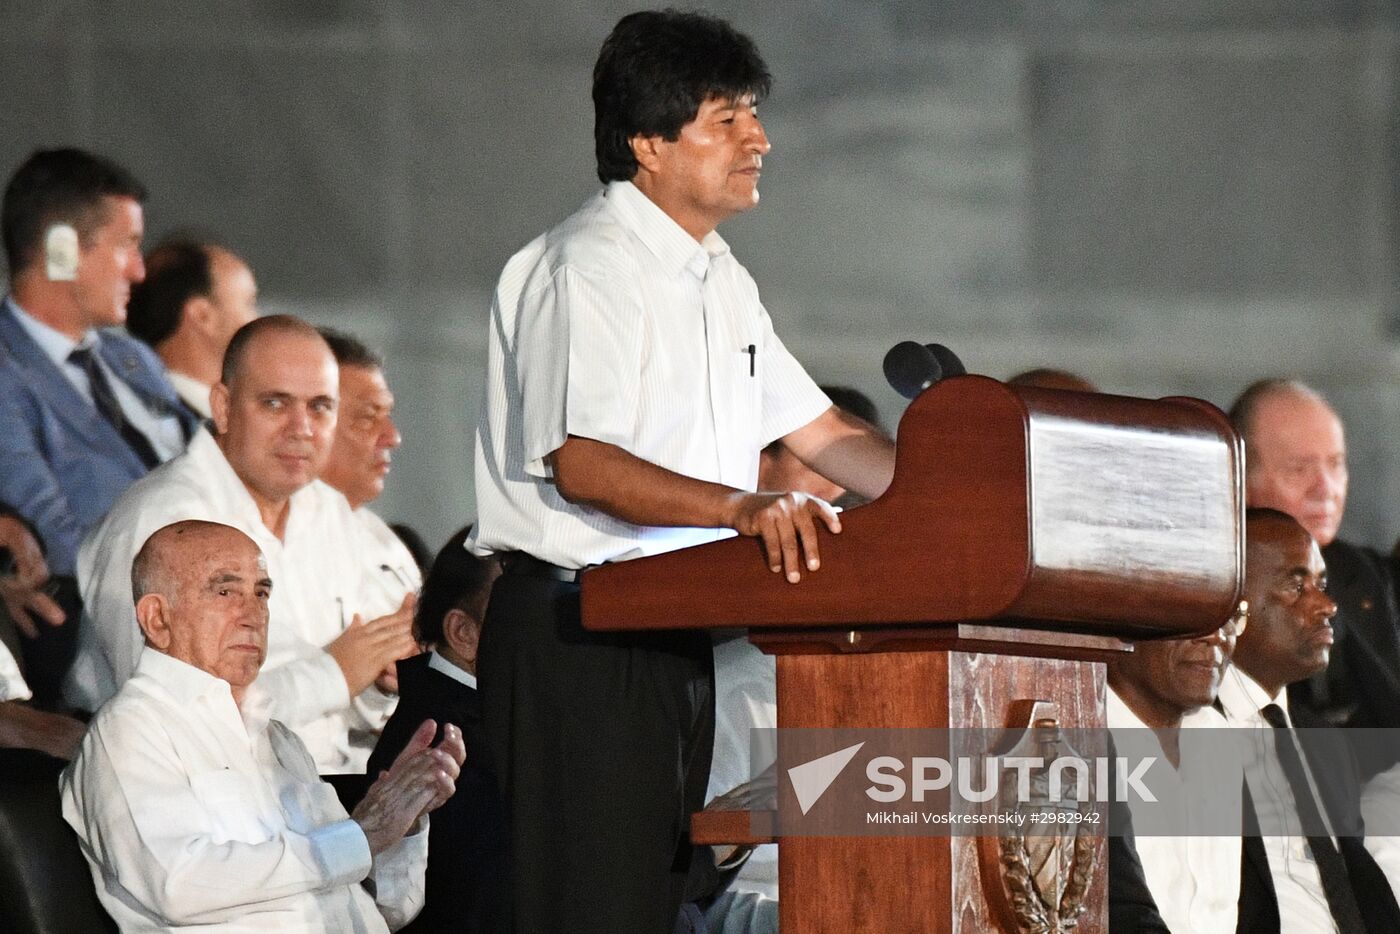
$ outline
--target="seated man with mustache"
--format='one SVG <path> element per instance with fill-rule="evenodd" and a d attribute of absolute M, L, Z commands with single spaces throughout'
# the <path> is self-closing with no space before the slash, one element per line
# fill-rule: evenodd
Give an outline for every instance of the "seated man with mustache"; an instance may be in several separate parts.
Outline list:
<path fill-rule="evenodd" d="M 186 520 L 161 528 L 144 544 L 131 569 L 137 617 L 146 643 L 133 675 L 95 717 L 74 761 L 61 778 L 64 817 L 76 832 L 92 871 L 99 899 L 123 931 L 167 931 L 189 927 L 211 932 L 326 931 L 384 934 L 408 921 L 421 904 L 427 846 L 426 815 L 452 796 L 465 751 L 459 729 L 447 723 L 439 746 L 430 746 L 437 723 L 425 720 L 389 769 L 372 786 L 350 816 L 330 786 L 321 781 L 307 749 L 290 729 L 270 717 L 266 698 L 253 687 L 267 650 L 271 580 L 260 548 L 232 526 Z"/>

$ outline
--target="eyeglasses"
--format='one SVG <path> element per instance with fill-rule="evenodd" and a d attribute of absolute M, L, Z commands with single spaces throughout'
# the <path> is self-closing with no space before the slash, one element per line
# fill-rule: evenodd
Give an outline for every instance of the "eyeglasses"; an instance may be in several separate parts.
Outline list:
<path fill-rule="evenodd" d="M 1246 630 L 1249 618 L 1249 605 L 1247 600 L 1240 600 L 1235 612 L 1225 623 L 1220 630 L 1224 638 L 1236 639 Z"/>

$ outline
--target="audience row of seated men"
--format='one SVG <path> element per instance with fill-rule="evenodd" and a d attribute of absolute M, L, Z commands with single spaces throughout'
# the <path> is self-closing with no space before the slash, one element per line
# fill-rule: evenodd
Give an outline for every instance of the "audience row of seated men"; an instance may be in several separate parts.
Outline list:
<path fill-rule="evenodd" d="M 270 602 L 275 624 L 271 650 L 287 669 L 257 682 L 257 709 L 299 727 L 314 746 L 320 772 L 360 771 L 394 702 L 395 662 L 419 651 L 411 633 L 413 603 L 420 579 L 417 563 L 384 523 L 363 507 L 381 493 L 392 450 L 400 444 L 381 361 L 354 339 L 288 318 L 261 319 L 228 354 L 232 333 L 256 316 L 255 282 L 243 261 L 212 243 L 173 241 L 152 252 L 148 278 L 140 251 L 144 189 L 121 168 L 76 149 L 36 153 L 16 172 L 4 194 L 4 231 L 12 288 L 0 314 L 0 424 L 6 463 L 0 486 L 16 507 L 0 516 L 0 541 L 14 557 L 13 572 L 0 576 L 9 631 L 35 637 L 48 630 L 80 634 L 80 651 L 68 677 L 67 694 L 78 711 L 94 711 L 140 669 L 144 643 L 131 567 L 156 530 L 183 522 L 212 520 L 259 539 L 280 570 L 297 565 Z M 0 745 L 33 747 L 67 759 L 84 733 L 81 719 L 32 707 L 21 666 L 35 640 L 22 638 L 0 646 Z M 53 582 L 70 581 L 82 552 L 86 598 L 82 621 L 49 598 Z M 177 396 L 151 350 L 109 326 L 122 323 L 131 294 L 134 332 L 151 340 L 177 377 L 184 396 Z M 125 926 L 145 926 L 107 903 Z M 93 861 L 96 877 L 114 865 Z M 340 491 L 315 479 L 322 472 Z"/>
<path fill-rule="evenodd" d="M 272 622 L 267 669 L 258 684 L 273 700 L 272 715 L 298 731 L 323 773 L 360 773 L 391 708 L 391 695 L 384 690 L 393 662 L 416 653 L 410 626 L 419 576 L 405 548 L 390 555 L 340 493 L 318 479 L 330 454 L 336 423 L 338 371 L 333 354 L 317 330 L 294 318 L 273 315 L 244 325 L 229 344 L 221 378 L 210 394 L 215 434 L 201 428 L 185 453 L 131 486 L 85 541 L 78 557 L 78 579 L 85 609 L 78 654 L 69 677 L 69 698 L 76 706 L 95 711 L 133 672 L 142 646 L 133 614 L 130 568 L 137 551 L 155 530 L 185 518 L 220 522 L 247 529 L 261 549 L 279 586 L 270 603 Z"/>
<path fill-rule="evenodd" d="M 1247 610 L 1220 630 L 1197 638 L 1138 643 L 1134 653 L 1109 665 L 1108 721 L 1120 751 L 1143 743 L 1143 733 L 1172 766 L 1171 784 L 1180 797 L 1178 811 L 1134 807 L 1133 865 L 1115 864 L 1118 875 L 1132 877 L 1140 870 L 1156 904 L 1113 914 L 1112 930 L 1218 932 L 1231 931 L 1395 930 L 1400 923 L 1392 888 L 1400 885 L 1400 853 L 1390 836 L 1365 837 L 1361 816 L 1362 775 L 1353 770 L 1353 750 L 1338 735 L 1316 730 L 1300 736 L 1304 755 L 1290 757 L 1292 725 L 1390 725 L 1400 692 L 1384 693 L 1399 668 L 1387 667 L 1376 646 L 1392 647 L 1400 637 L 1391 572 L 1377 553 L 1335 541 L 1346 499 L 1345 441 L 1337 415 L 1315 391 L 1295 381 L 1265 380 L 1250 386 L 1231 409 L 1231 420 L 1246 442 L 1247 537 L 1245 593 Z M 1209 730 L 1234 726 L 1278 733 L 1273 754 L 1240 755 L 1238 744 L 1211 740 Z M 1081 378 L 1058 371 L 1032 371 L 1009 380 L 1017 385 L 1096 392 Z M 1231 804 L 1255 823 L 1255 835 L 1216 835 Z M 1355 743 L 1374 771 L 1394 761 L 1396 743 Z M 1388 809 L 1375 824 L 1392 829 L 1400 796 L 1383 796 L 1375 781 L 1367 796 Z M 1363 568 L 1334 585 L 1317 543 L 1324 540 L 1343 568 Z M 1237 755 L 1242 782 L 1221 781 L 1222 759 Z M 1311 810 L 1322 814 L 1332 833 L 1307 832 Z M 1339 602 L 1349 597 L 1355 615 L 1339 620 Z M 1290 760 L 1296 760 L 1307 787 L 1288 774 Z M 1213 782 L 1210 796 L 1201 796 L 1202 782 Z"/>
<path fill-rule="evenodd" d="M 1400 912 L 1392 888 L 1400 879 L 1395 839 L 1366 836 L 1361 817 L 1361 781 L 1343 734 L 1328 730 L 1294 731 L 1294 727 L 1317 727 L 1322 722 L 1302 704 L 1291 704 L 1287 687 L 1320 672 L 1327 664 L 1331 618 L 1337 607 L 1326 594 L 1326 570 L 1315 541 L 1295 519 L 1274 509 L 1255 507 L 1248 512 L 1245 597 L 1249 608 L 1218 631 L 1201 637 L 1141 643 L 1132 655 L 1109 664 L 1108 722 L 1119 751 L 1142 752 L 1146 742 L 1169 763 L 1174 808 L 1132 802 L 1136 850 L 1158 917 L 1132 921 L 1136 929 L 1202 932 L 1261 931 L 1392 931 L 1400 927 Z M 1232 727 L 1248 732 L 1233 740 L 1211 732 Z M 1241 822 L 1254 833 L 1220 833 Z M 1158 780 L 1152 787 L 1159 795 L 1169 786 Z"/>
<path fill-rule="evenodd" d="M 376 869 L 417 840 L 395 844 L 420 815 L 442 803 L 462 761 L 456 729 L 418 730 L 425 718 L 472 731 L 475 642 L 490 573 L 461 548 L 461 534 L 442 552 L 413 629 L 418 567 L 398 540 L 365 506 L 379 495 L 398 438 L 381 362 L 353 340 L 284 316 L 254 319 L 255 285 L 246 264 L 223 248 L 179 240 L 152 253 L 147 271 L 139 250 L 143 191 L 124 171 L 94 156 L 63 149 L 34 156 L 5 190 L 4 231 L 12 288 L 0 315 L 0 492 L 17 510 L 0 516 L 0 535 L 17 562 L 1 588 L 9 617 L 39 634 L 65 615 L 40 586 L 48 574 L 77 574 L 85 608 L 67 696 L 81 710 L 103 709 L 65 786 L 69 820 L 95 834 L 87 851 L 118 920 L 137 929 L 151 918 L 235 921 L 240 904 L 221 902 L 197 880 L 208 866 L 177 846 L 156 857 L 140 828 L 147 817 L 165 848 L 176 825 L 227 845 L 209 859 L 247 858 L 274 837 L 331 876 L 297 875 L 289 862 L 272 860 L 257 886 L 268 911 L 300 911 L 298 899 L 313 891 L 317 916 L 372 929 L 357 882 L 371 869 L 364 851 L 341 863 L 345 816 L 314 781 L 315 774 L 362 772 L 382 729 L 369 774 L 388 769 L 355 810 Z M 1199 639 L 1149 644 L 1110 671 L 1112 721 L 1161 731 L 1168 758 L 1187 769 L 1190 750 L 1172 746 L 1171 729 L 1209 721 L 1242 724 L 1306 723 L 1309 709 L 1338 725 L 1394 727 L 1400 714 L 1400 624 L 1392 571 L 1379 554 L 1336 540 L 1347 489 L 1341 422 L 1321 398 L 1302 384 L 1273 381 L 1250 387 L 1231 413 L 1248 446 L 1248 501 L 1290 514 L 1251 513 L 1248 581 L 1252 621 Z M 1381 869 L 1400 879 L 1379 841 L 1380 868 L 1364 849 L 1355 798 L 1324 801 L 1336 841 L 1272 835 L 1237 859 L 1238 836 L 1205 848 L 1188 839 L 1138 838 L 1142 867 L 1169 930 L 1395 930 L 1400 921 Z M 500 807 L 491 775 L 473 762 L 459 775 L 462 788 L 431 838 L 424 930 L 462 921 L 464 900 L 484 930 L 500 924 Z M 0 646 L 0 738 L 67 756 L 83 732 L 79 720 L 17 704 L 29 694 L 8 647 Z M 236 554 L 242 610 L 228 614 L 199 609 L 226 597 L 209 561 Z M 250 776 L 269 771 L 295 791 L 237 813 Z M 153 343 L 172 373 L 183 373 L 177 396 L 150 350 L 107 326 L 122 324 L 131 292 L 134 331 Z M 167 787 L 127 769 L 134 752 L 184 778 Z M 1320 592 L 1315 541 L 1322 545 L 1335 604 Z M 254 759 L 237 758 L 222 729 L 255 743 Z M 1395 764 L 1383 751 L 1364 763 L 1367 776 Z M 475 893 L 455 903 L 432 895 L 465 886 Z M 396 885 L 385 876 L 375 892 L 393 902 Z M 387 910 L 392 925 L 407 920 L 406 902 Z M 423 643 L 439 647 L 395 668 Z M 1280 595 L 1292 586 L 1300 599 L 1286 606 Z M 764 483 L 799 488 L 790 478 Z"/>

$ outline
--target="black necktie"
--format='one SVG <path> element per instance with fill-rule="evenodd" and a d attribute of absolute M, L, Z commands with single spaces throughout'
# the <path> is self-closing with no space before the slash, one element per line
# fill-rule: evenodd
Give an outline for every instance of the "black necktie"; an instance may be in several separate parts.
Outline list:
<path fill-rule="evenodd" d="M 147 437 L 128 421 L 113 390 L 91 348 L 79 347 L 70 352 L 68 360 L 81 368 L 87 376 L 94 402 L 98 411 L 112 426 L 148 469 L 158 466 L 161 461 Z"/>
<path fill-rule="evenodd" d="M 1318 869 L 1327 902 L 1341 934 L 1363 934 L 1367 931 L 1358 906 L 1345 862 L 1330 836 L 1324 832 L 1316 835 L 1306 834 L 1306 841 Z M 1292 792 L 1299 818 L 1305 830 L 1321 831 L 1325 828 L 1317 803 L 1306 775 L 1293 732 L 1281 708 L 1275 704 L 1270 704 L 1261 709 L 1262 716 L 1277 732 L 1275 745 L 1279 760 Z"/>

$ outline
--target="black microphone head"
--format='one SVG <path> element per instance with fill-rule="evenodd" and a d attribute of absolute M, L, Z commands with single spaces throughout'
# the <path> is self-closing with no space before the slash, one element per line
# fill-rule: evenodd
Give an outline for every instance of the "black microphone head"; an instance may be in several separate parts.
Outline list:
<path fill-rule="evenodd" d="M 967 371 L 964 365 L 958 356 L 946 346 L 935 343 L 925 345 L 940 365 L 943 377 L 949 377 L 965 375 Z"/>
<path fill-rule="evenodd" d="M 913 399 L 943 376 L 942 367 L 929 348 L 914 341 L 903 341 L 891 348 L 884 357 L 883 369 L 888 382 L 899 393 L 906 398 Z"/>

